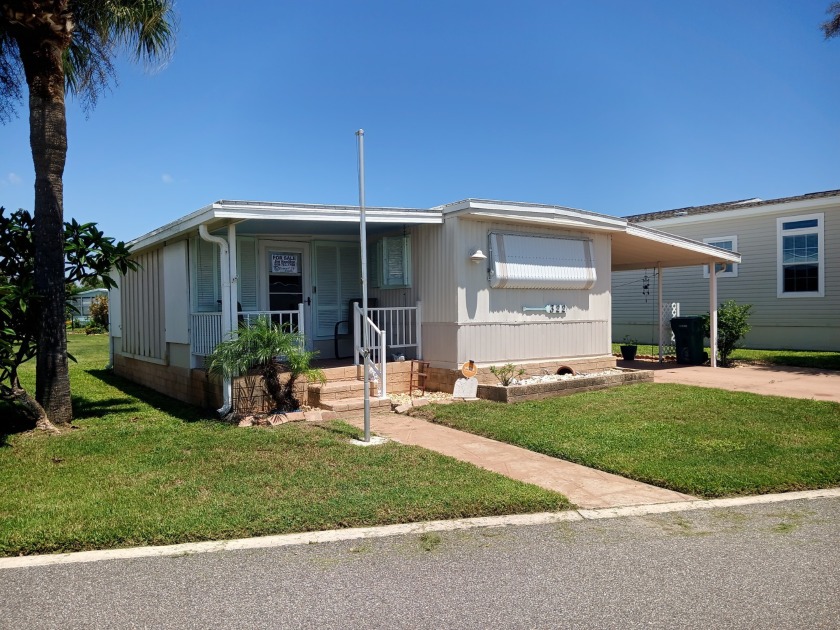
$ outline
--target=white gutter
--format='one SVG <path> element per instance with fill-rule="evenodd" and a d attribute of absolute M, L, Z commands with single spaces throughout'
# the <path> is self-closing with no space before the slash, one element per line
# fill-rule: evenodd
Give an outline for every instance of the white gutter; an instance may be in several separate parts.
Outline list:
<path fill-rule="evenodd" d="M 221 290 L 222 306 L 221 329 L 222 339 L 228 339 L 232 330 L 231 325 L 231 300 L 230 253 L 228 243 L 224 238 L 211 235 L 205 223 L 198 226 L 201 238 L 206 241 L 217 244 L 220 250 Z M 223 406 L 217 410 L 220 416 L 226 416 L 232 409 L 232 380 L 229 376 L 223 379 Z"/>

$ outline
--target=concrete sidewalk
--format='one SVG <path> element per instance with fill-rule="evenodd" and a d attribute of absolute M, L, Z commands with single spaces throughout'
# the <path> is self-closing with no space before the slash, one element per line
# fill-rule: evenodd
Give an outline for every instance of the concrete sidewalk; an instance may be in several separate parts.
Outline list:
<path fill-rule="evenodd" d="M 371 431 L 403 444 L 416 445 L 464 461 L 511 478 L 562 493 L 573 503 L 582 508 L 608 508 L 692 500 L 692 496 L 660 488 L 537 453 L 522 448 L 431 423 L 421 419 L 391 413 L 371 415 Z M 362 419 L 346 420 L 360 428 L 363 423 Z"/>
<path fill-rule="evenodd" d="M 707 366 L 683 365 L 672 362 L 660 363 L 653 361 L 617 361 L 618 367 L 636 369 L 653 370 L 655 383 L 674 383 L 749 392 L 758 394 L 840 402 L 840 371 L 778 366 L 743 365 L 733 368 L 711 368 Z"/>

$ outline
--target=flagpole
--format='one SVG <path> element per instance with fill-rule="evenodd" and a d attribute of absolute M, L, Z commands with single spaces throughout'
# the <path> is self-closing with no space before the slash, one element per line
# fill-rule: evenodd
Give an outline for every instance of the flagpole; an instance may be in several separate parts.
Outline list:
<path fill-rule="evenodd" d="M 358 149 L 359 198 L 360 214 L 360 244 L 362 299 L 362 329 L 364 384 L 364 442 L 370 442 L 370 372 L 369 368 L 370 352 L 370 345 L 368 321 L 367 255 L 366 230 L 364 160 L 364 130 L 360 129 L 356 132 Z M 351 315 L 355 317 L 355 313 Z"/>

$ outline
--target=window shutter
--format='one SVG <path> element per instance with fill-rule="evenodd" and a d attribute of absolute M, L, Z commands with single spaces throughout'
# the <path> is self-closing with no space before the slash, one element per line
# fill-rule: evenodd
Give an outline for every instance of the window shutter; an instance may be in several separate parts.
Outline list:
<path fill-rule="evenodd" d="M 315 317 L 315 329 L 317 338 L 333 338 L 334 328 L 336 322 L 348 319 L 349 301 L 361 297 L 360 266 L 360 251 L 358 243 L 330 243 L 324 242 L 314 244 L 315 260 L 315 283 L 317 287 Z"/>
<path fill-rule="evenodd" d="M 367 263 L 368 285 L 371 288 L 378 288 L 381 286 L 380 281 L 380 262 L 381 258 L 380 249 L 382 242 L 379 241 L 373 244 L 369 244 L 367 248 Z"/>
<path fill-rule="evenodd" d="M 381 242 L 381 287 L 401 287 L 410 286 L 410 240 L 408 235 L 399 237 L 384 237 Z"/>
<path fill-rule="evenodd" d="M 237 252 L 238 298 L 243 310 L 248 311 L 258 311 L 257 278 L 257 262 L 256 241 L 252 238 L 242 237 L 237 239 Z"/>
<path fill-rule="evenodd" d="M 316 323 L 315 327 L 317 337 L 329 337 L 333 335 L 335 323 L 341 320 L 340 292 L 338 270 L 338 248 L 332 244 L 316 244 L 314 248 L 315 254 L 315 267 L 317 294 L 317 306 L 315 316 Z"/>
<path fill-rule="evenodd" d="M 354 245 L 350 246 L 344 246 L 340 247 L 339 252 L 340 270 L 339 268 L 340 286 L 340 295 L 341 319 L 349 319 L 349 301 L 357 298 L 361 298 L 361 280 L 360 257 L 360 248 Z"/>
<path fill-rule="evenodd" d="M 196 261 L 196 308 L 198 312 L 213 312 L 221 310 L 218 302 L 220 295 L 220 265 L 218 249 L 216 245 L 201 239 L 196 239 L 194 248 Z"/>

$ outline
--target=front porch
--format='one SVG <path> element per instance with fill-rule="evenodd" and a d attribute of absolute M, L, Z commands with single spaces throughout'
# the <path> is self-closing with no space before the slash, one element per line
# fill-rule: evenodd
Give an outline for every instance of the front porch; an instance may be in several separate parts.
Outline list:
<path fill-rule="evenodd" d="M 422 359 L 422 306 L 420 302 L 411 307 L 384 307 L 368 308 L 367 327 L 370 342 L 371 382 L 371 395 L 382 401 L 387 400 L 389 391 L 401 392 L 408 391 L 409 377 L 405 376 L 411 370 L 400 365 L 411 366 L 411 359 Z M 340 344 L 351 343 L 350 357 L 343 359 L 333 358 L 316 360 L 315 365 L 323 368 L 328 383 L 309 385 L 312 390 L 307 397 L 307 404 L 322 407 L 324 402 L 350 398 L 363 398 L 362 371 L 364 344 L 364 314 L 358 302 L 353 302 L 349 320 L 336 322 L 333 342 L 337 350 Z M 195 313 L 191 314 L 190 347 L 195 367 L 202 367 L 217 345 L 232 333 L 223 332 L 223 316 L 221 312 Z M 272 311 L 237 311 L 238 326 L 247 326 L 258 318 L 267 318 L 285 330 L 298 334 L 307 348 L 313 349 L 314 344 L 306 329 L 304 303 L 299 303 L 297 309 Z M 336 395 L 340 392 L 350 392 L 355 395 Z"/>

